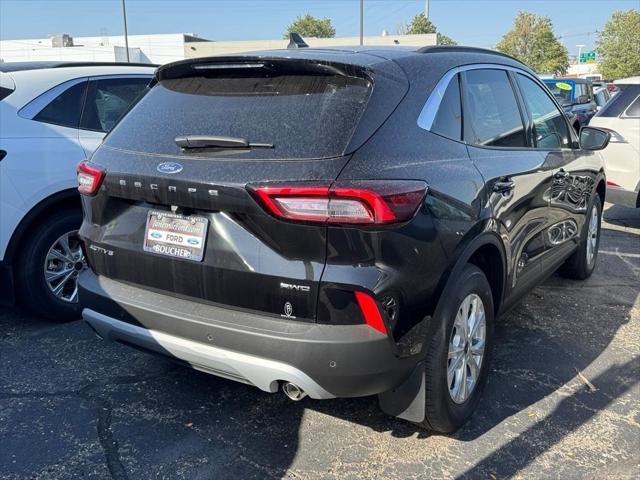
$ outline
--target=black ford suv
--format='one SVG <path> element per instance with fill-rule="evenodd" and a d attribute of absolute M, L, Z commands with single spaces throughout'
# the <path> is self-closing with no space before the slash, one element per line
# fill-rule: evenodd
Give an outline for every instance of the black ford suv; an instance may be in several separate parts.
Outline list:
<path fill-rule="evenodd" d="M 578 138 L 552 96 L 531 70 L 512 58 L 489 51 L 456 47 L 335 49 L 306 49 L 262 52 L 243 56 L 192 59 L 159 67 L 147 94 L 111 133 L 89 162 L 79 164 L 78 178 L 85 216 L 80 232 L 90 269 L 80 276 L 80 293 L 84 317 L 100 336 L 173 357 L 200 370 L 276 392 L 280 387 L 291 399 L 379 395 L 382 410 L 438 431 L 451 432 L 473 413 L 488 375 L 495 319 L 559 266 L 568 277 L 585 279 L 596 264 L 605 181 L 599 152 L 609 140 L 607 132 L 585 127 Z"/>

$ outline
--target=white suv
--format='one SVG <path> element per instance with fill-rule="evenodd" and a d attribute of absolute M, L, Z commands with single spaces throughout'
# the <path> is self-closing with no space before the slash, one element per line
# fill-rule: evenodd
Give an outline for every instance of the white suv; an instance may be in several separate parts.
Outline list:
<path fill-rule="evenodd" d="M 589 125 L 611 131 L 611 139 L 608 146 L 601 153 L 604 159 L 607 178 L 607 185 L 606 200 L 612 203 L 634 208 L 640 208 L 640 76 L 615 81 L 618 91 L 591 120 Z"/>
<path fill-rule="evenodd" d="M 80 161 L 91 156 L 106 134 L 135 101 L 143 94 L 156 68 L 152 65 L 45 62 L 0 63 L 0 303 L 11 304 L 18 300 L 37 314 L 56 320 L 78 317 L 80 310 L 77 300 L 76 277 L 85 264 L 75 233 L 81 222 L 81 208 L 78 194 L 75 168 Z"/>

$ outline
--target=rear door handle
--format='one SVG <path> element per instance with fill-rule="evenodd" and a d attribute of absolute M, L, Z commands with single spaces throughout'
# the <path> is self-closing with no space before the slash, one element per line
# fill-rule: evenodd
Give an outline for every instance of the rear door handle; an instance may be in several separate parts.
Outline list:
<path fill-rule="evenodd" d="M 512 190 L 514 190 L 513 189 L 515 185 L 513 181 L 511 180 L 505 179 L 507 180 L 503 180 L 495 182 L 493 186 L 493 191 L 495 192 L 502 193 L 506 193 Z"/>

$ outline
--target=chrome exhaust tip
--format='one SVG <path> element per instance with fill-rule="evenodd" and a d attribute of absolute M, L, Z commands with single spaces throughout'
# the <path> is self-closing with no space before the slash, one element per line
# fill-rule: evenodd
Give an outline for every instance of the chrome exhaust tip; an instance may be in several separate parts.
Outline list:
<path fill-rule="evenodd" d="M 283 393 L 292 401 L 299 401 L 308 395 L 300 387 L 292 383 L 288 382 L 284 382 L 282 386 Z"/>

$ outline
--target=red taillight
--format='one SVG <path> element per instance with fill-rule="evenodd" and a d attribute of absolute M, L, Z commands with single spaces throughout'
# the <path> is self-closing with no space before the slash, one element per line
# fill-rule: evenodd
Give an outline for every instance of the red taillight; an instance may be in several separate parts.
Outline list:
<path fill-rule="evenodd" d="M 606 182 L 607 186 L 618 187 L 619 187 L 619 185 L 611 181 L 608 181 Z"/>
<path fill-rule="evenodd" d="M 100 186 L 105 174 L 105 172 L 99 169 L 89 166 L 86 161 L 81 161 L 77 167 L 77 173 L 78 189 L 81 194 L 92 196 L 96 194 Z"/>
<path fill-rule="evenodd" d="M 380 332 L 386 335 L 386 327 L 376 301 L 369 295 L 360 291 L 356 291 L 355 296 L 366 323 L 371 327 Z"/>
<path fill-rule="evenodd" d="M 248 187 L 258 198 L 267 211 L 277 217 L 289 220 L 321 223 L 342 224 L 385 224 L 406 221 L 413 216 L 424 197 L 427 187 L 425 183 L 420 181 L 342 181 L 329 185 L 307 184 L 274 184 L 252 185 Z"/>

